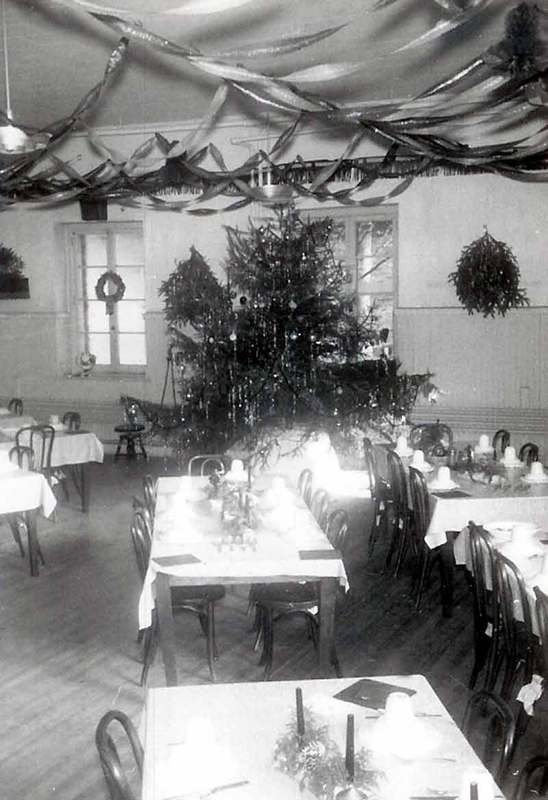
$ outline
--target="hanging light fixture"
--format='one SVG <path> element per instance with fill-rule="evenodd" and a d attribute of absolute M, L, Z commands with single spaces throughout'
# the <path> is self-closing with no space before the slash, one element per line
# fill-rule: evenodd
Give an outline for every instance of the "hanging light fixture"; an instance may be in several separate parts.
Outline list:
<path fill-rule="evenodd" d="M 21 128 L 12 124 L 13 114 L 11 106 L 11 100 L 9 80 L 9 68 L 7 38 L 7 30 L 5 8 L 5 0 L 2 0 L 2 31 L 5 86 L 6 116 L 9 124 L 0 126 L 0 153 L 7 155 L 18 155 L 31 153 L 45 148 L 52 136 L 48 133 L 38 133 L 29 134 Z"/>

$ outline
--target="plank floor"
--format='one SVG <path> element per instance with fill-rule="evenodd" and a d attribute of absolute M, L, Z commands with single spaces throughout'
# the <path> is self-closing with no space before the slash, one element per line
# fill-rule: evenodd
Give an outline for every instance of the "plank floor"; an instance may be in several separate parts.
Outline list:
<path fill-rule="evenodd" d="M 2 525 L 0 541 L 0 645 L 1 660 L 0 715 L 5 733 L 0 753 L 0 797 L 4 800 L 103 800 L 107 796 L 94 744 L 95 727 L 102 714 L 111 707 L 124 710 L 138 725 L 145 693 L 140 686 L 140 646 L 136 643 L 139 579 L 129 535 L 132 495 L 140 495 L 143 471 L 162 475 L 162 462 L 144 464 L 138 461 L 92 465 L 91 513 L 81 514 L 75 496 L 59 504 L 55 523 L 40 518 L 39 533 L 46 561 L 38 579 L 29 577 L 27 560 L 22 560 L 7 525 Z M 466 686 L 472 663 L 472 608 L 465 582 L 458 583 L 454 616 L 442 619 L 436 577 L 426 593 L 420 614 L 414 613 L 410 575 L 404 573 L 398 580 L 383 574 L 381 547 L 369 565 L 365 558 L 367 515 L 358 505 L 352 508 L 352 536 L 345 558 L 352 588 L 337 610 L 337 646 L 344 676 L 424 673 L 456 720 L 460 721 L 468 693 Z M 218 681 L 231 682 L 262 680 L 254 645 L 245 587 L 229 587 L 217 614 L 219 660 L 217 666 Z M 273 680 L 307 678 L 315 663 L 314 651 L 298 619 L 281 621 L 276 627 Z M 183 614 L 176 618 L 188 645 L 179 664 L 181 683 L 208 683 L 204 641 L 195 617 Z M 546 714 L 542 709 L 530 722 L 516 756 L 514 773 L 528 755 L 548 749 Z M 149 676 L 149 686 L 164 686 L 163 666 L 158 656 Z"/>

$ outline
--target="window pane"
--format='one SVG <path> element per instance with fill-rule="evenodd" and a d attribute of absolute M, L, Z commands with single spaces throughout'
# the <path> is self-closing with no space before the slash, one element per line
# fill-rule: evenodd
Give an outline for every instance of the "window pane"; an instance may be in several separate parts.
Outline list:
<path fill-rule="evenodd" d="M 118 330 L 121 332 L 144 332 L 145 328 L 144 311 L 144 301 L 124 301 L 119 302 L 117 306 L 118 324 Z"/>
<path fill-rule="evenodd" d="M 82 236 L 83 242 L 83 264 L 90 266 L 101 265 L 106 266 L 108 262 L 107 255 L 107 234 L 85 234 Z"/>
<path fill-rule="evenodd" d="M 88 321 L 88 331 L 95 333 L 108 333 L 110 317 L 106 312 L 106 305 L 104 302 L 96 301 L 91 301 L 87 303 Z"/>
<path fill-rule="evenodd" d="M 96 364 L 107 365 L 111 364 L 110 353 L 110 336 L 107 334 L 101 334 L 93 333 L 89 335 L 89 346 L 90 352 L 96 356 Z"/>
<path fill-rule="evenodd" d="M 119 356 L 120 364 L 125 365 L 146 365 L 146 359 L 145 334 L 120 334 L 118 339 L 119 349 Z"/>
<path fill-rule="evenodd" d="M 393 288 L 393 224 L 391 220 L 370 220 L 356 223 L 357 260 L 358 270 L 358 290 L 363 291 L 390 292 Z"/>
<path fill-rule="evenodd" d="M 115 257 L 117 265 L 139 265 L 144 263 L 143 239 L 141 233 L 135 233 L 126 232 L 115 234 Z"/>
<path fill-rule="evenodd" d="M 116 271 L 122 279 L 126 287 L 124 296 L 124 300 L 135 299 L 143 299 L 145 294 L 144 277 L 144 269 L 141 267 L 118 267 Z"/>
<path fill-rule="evenodd" d="M 388 329 L 387 341 L 391 344 L 393 337 L 393 299 L 392 295 L 358 295 L 360 311 L 367 313 L 372 306 L 376 320 L 375 328 L 380 331 L 383 329 Z"/>

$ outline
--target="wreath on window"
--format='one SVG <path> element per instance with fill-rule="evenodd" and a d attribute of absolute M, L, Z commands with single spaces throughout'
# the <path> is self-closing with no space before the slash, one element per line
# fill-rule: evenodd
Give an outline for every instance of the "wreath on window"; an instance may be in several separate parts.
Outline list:
<path fill-rule="evenodd" d="M 97 299 L 106 303 L 106 313 L 110 315 L 114 312 L 114 304 L 120 301 L 123 297 L 125 293 L 126 287 L 121 277 L 116 273 L 111 270 L 106 270 L 100 277 L 95 287 L 95 291 Z M 113 284 L 115 288 L 114 292 L 107 294 L 105 290 L 107 283 Z"/>

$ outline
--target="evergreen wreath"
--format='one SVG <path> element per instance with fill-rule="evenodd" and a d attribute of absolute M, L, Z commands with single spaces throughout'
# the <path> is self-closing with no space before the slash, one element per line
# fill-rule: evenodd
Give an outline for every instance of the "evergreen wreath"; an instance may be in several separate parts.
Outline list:
<path fill-rule="evenodd" d="M 469 314 L 480 312 L 485 317 L 499 315 L 504 316 L 509 309 L 530 304 L 525 291 L 519 288 L 520 270 L 516 259 L 510 248 L 504 243 L 495 239 L 485 228 L 485 233 L 479 238 L 463 249 L 457 264 L 457 269 L 448 276 L 448 281 L 454 284 L 458 298 Z"/>
<path fill-rule="evenodd" d="M 95 291 L 97 299 L 106 303 L 108 314 L 113 314 L 114 304 L 120 301 L 124 296 L 126 288 L 125 284 L 120 276 L 111 270 L 106 270 L 100 277 L 95 287 Z M 114 285 L 116 290 L 108 295 L 105 291 L 105 287 L 108 281 Z"/>

